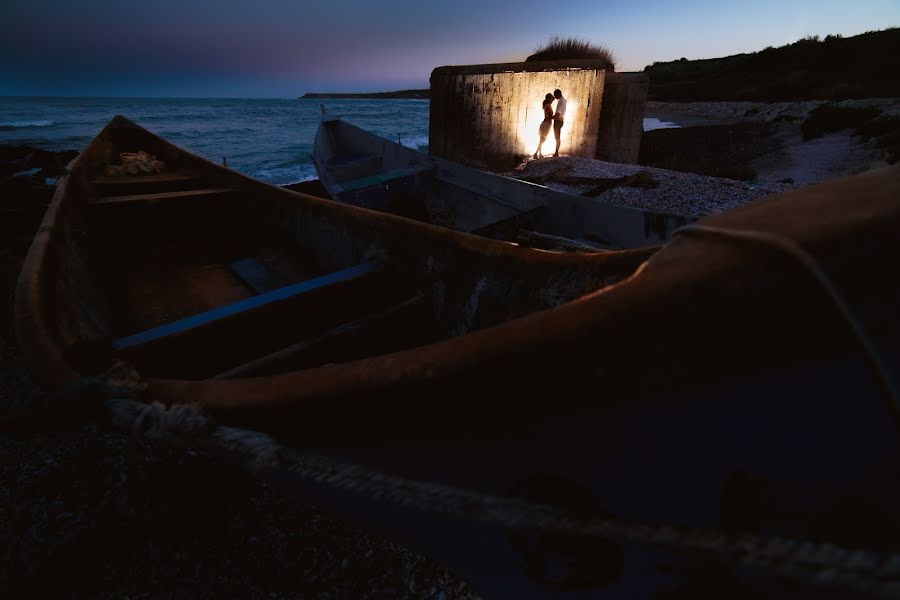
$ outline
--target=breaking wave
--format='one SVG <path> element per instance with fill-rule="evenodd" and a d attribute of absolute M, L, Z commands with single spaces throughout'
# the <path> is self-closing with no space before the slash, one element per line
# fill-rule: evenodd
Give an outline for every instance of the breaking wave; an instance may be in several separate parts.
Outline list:
<path fill-rule="evenodd" d="M 19 128 L 36 127 L 46 127 L 56 125 L 57 121 L 47 120 L 35 120 L 31 121 L 23 120 L 18 120 L 16 121 L 0 121 L 0 130 L 11 130 Z"/>
<path fill-rule="evenodd" d="M 415 149 L 420 151 L 427 152 L 428 149 L 429 139 L 427 135 L 425 136 L 420 136 L 400 137 L 400 143 L 404 146 Z"/>

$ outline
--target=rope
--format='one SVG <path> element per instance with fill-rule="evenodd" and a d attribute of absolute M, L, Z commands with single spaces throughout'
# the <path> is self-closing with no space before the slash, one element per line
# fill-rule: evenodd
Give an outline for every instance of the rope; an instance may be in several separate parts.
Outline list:
<path fill-rule="evenodd" d="M 893 418 L 896 426 L 900 429 L 900 395 L 874 343 L 868 335 L 849 304 L 813 256 L 791 239 L 767 232 L 748 230 L 741 230 L 693 224 L 679 228 L 674 234 L 697 235 L 753 243 L 778 250 L 784 254 L 793 258 L 807 271 L 826 293 L 840 313 L 860 347 L 864 358 L 881 390 L 886 407 Z"/>
<path fill-rule="evenodd" d="M 597 537 L 620 543 L 648 545 L 684 552 L 702 552 L 748 567 L 767 570 L 816 584 L 842 584 L 866 593 L 900 598 L 900 554 L 846 548 L 831 544 L 777 536 L 735 535 L 713 528 L 697 528 L 603 517 L 579 518 L 553 507 L 518 498 L 500 497 L 448 485 L 408 479 L 366 467 L 284 447 L 264 433 L 217 425 L 193 405 L 165 406 L 157 402 L 149 405 L 116 393 L 112 386 L 105 404 L 115 425 L 155 439 L 179 438 L 225 450 L 259 475 L 272 469 L 292 474 L 305 481 L 403 507 L 483 522 L 512 529 Z M 678 230 L 676 234 L 700 235 L 745 241 L 775 248 L 797 260 L 823 288 L 849 325 L 878 381 L 895 419 L 900 424 L 900 410 L 895 389 L 876 349 L 851 308 L 812 256 L 791 240 L 766 232 L 734 230 L 691 224 Z"/>
<path fill-rule="evenodd" d="M 473 520 L 513 529 L 596 537 L 620 543 L 649 545 L 685 552 L 704 552 L 749 567 L 769 570 L 816 584 L 842 584 L 864 592 L 889 597 L 900 596 L 900 553 L 884 554 L 777 536 L 733 535 L 717 529 L 686 527 L 626 520 L 610 517 L 577 518 L 556 508 L 517 498 L 499 497 L 448 485 L 413 480 L 384 473 L 374 469 L 284 447 L 264 433 L 217 425 L 194 407 L 187 405 L 165 406 L 157 402 L 148 405 L 135 400 L 118 398 L 105 401 L 114 425 L 158 439 L 187 437 L 191 442 L 211 445 L 234 456 L 258 476 L 271 469 L 290 473 L 308 482 L 407 508 Z"/>

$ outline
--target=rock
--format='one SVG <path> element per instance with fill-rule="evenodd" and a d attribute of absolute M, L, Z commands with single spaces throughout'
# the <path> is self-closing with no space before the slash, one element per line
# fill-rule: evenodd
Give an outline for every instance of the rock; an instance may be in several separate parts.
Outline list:
<path fill-rule="evenodd" d="M 63 173 L 67 164 L 77 156 L 79 152 L 70 150 L 56 152 L 25 145 L 0 145 L 0 178 L 4 178 L 16 173 L 36 169 L 35 175 L 42 178 L 51 177 L 57 177 Z"/>

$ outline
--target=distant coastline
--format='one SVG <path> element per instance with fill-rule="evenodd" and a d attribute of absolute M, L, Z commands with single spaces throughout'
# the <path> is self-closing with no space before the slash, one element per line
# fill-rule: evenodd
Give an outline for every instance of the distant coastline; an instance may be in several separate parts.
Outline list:
<path fill-rule="evenodd" d="M 430 99 L 430 89 L 418 89 L 416 90 L 403 90 L 387 92 L 369 93 L 307 93 L 300 97 L 300 99 Z"/>

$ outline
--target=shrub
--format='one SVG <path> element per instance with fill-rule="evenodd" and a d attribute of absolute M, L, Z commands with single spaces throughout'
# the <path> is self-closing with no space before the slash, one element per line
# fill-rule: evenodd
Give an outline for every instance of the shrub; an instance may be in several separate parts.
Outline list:
<path fill-rule="evenodd" d="M 539 61 L 573 59 L 598 59 L 606 61 L 606 70 L 615 72 L 615 59 L 611 51 L 604 46 L 592 43 L 579 38 L 572 37 L 564 38 L 553 36 L 544 44 L 535 49 L 535 53 L 527 57 L 525 61 Z"/>
<path fill-rule="evenodd" d="M 821 105 L 811 112 L 809 117 L 805 120 L 801 126 L 804 141 L 820 137 L 827 133 L 850 128 L 858 128 L 880 115 L 880 111 L 873 107 L 842 107 L 829 103 Z"/>
<path fill-rule="evenodd" d="M 881 117 L 870 121 L 858 127 L 856 131 L 864 140 L 874 139 L 876 147 L 886 150 L 888 163 L 893 164 L 900 160 L 900 116 L 893 116 Z"/>

